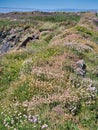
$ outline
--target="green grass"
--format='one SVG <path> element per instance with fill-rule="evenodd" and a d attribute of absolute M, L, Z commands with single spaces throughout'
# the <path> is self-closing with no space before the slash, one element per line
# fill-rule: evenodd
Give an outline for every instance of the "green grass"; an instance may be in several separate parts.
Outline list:
<path fill-rule="evenodd" d="M 17 81 L 19 76 L 20 69 L 23 61 L 27 56 L 27 54 L 23 52 L 24 53 L 19 54 L 21 53 L 17 53 L 9 54 L 5 55 L 5 58 L 1 57 L 0 62 L 1 62 L 0 65 L 1 69 L 2 67 L 0 74 L 0 81 L 1 79 L 0 84 L 0 99 L 4 98 L 4 94 L 3 96 L 4 91 L 5 91 L 9 88 L 10 88 L 11 83 Z M 6 98 L 6 95 L 5 96 Z"/>
<path fill-rule="evenodd" d="M 80 16 L 74 15 L 73 14 L 69 16 L 68 14 L 62 14 L 64 13 L 60 14 L 59 13 L 57 14 L 56 14 L 52 16 L 51 15 L 49 16 L 34 16 L 30 18 L 32 19 L 33 17 L 34 20 L 38 20 L 46 22 L 46 21 L 55 22 L 62 22 L 66 20 L 67 21 L 73 22 L 72 21 L 78 22 L 80 20 Z"/>
<path fill-rule="evenodd" d="M 0 29 L 1 31 L 6 30 L 7 31 L 14 27 L 20 26 L 22 24 L 18 21 L 13 21 L 6 19 L 2 20 L 0 20 Z"/>
<path fill-rule="evenodd" d="M 76 30 L 77 30 L 82 33 L 85 34 L 86 32 L 86 34 L 91 36 L 94 35 L 92 31 L 83 26 L 76 26 Z"/>
<path fill-rule="evenodd" d="M 89 38 L 93 41 L 97 43 L 98 43 L 98 33 L 97 32 L 87 28 L 83 26 L 76 26 L 75 28 L 83 37 L 88 38 Z"/>
<path fill-rule="evenodd" d="M 18 130 L 41 130 L 43 125 L 47 124 L 46 125 L 48 130 L 98 130 L 98 126 L 97 122 L 98 118 L 98 92 L 92 92 L 86 89 L 90 82 L 84 80 L 82 77 L 78 76 L 74 73 L 75 62 L 79 59 L 83 58 L 87 66 L 87 72 L 85 78 L 93 80 L 93 83 L 98 91 L 98 78 L 93 74 L 93 70 L 98 66 L 97 53 L 88 52 L 86 51 L 80 52 L 74 49 L 64 47 L 60 46 L 50 46 L 51 39 L 56 35 L 56 36 L 61 33 L 64 33 L 66 26 L 69 26 L 70 24 L 74 25 L 80 21 L 80 17 L 75 14 L 71 13 L 59 13 L 49 16 L 35 16 L 29 19 L 31 22 L 21 23 L 15 23 L 8 20 L 0 20 L 0 28 L 10 29 L 12 27 L 23 27 L 25 32 L 28 28 L 33 28 L 33 24 L 41 33 L 40 39 L 32 42 L 28 43 L 26 48 L 5 54 L 5 55 L 0 56 L 0 106 L 1 104 L 0 111 L 0 130 L 14 130 L 15 128 Z M 75 26 L 75 28 L 83 37 L 86 36 L 94 40 L 98 39 L 97 38 L 97 32 L 94 31 L 82 26 Z M 38 119 L 36 123 L 29 121 L 34 117 Z M 60 60 L 61 55 L 62 59 L 65 53 L 65 58 Z M 61 74 L 64 73 L 62 78 Z M 67 37 L 67 35 L 63 37 L 61 38 Z M 25 106 L 24 102 L 27 103 Z M 57 74 L 57 77 L 54 75 Z"/>
<path fill-rule="evenodd" d="M 42 52 L 41 52 L 37 55 L 40 56 L 42 58 L 46 59 L 51 57 L 54 56 L 61 54 L 63 51 L 62 46 L 61 48 L 59 47 L 53 47 L 51 48 L 47 48 Z"/>
<path fill-rule="evenodd" d="M 34 89 L 33 88 L 35 87 L 30 86 L 28 81 L 25 81 L 24 83 L 19 86 L 18 87 L 15 91 L 14 93 L 14 97 L 17 97 L 18 100 L 24 102 L 22 101 L 29 100 L 30 100 L 34 94 Z"/>

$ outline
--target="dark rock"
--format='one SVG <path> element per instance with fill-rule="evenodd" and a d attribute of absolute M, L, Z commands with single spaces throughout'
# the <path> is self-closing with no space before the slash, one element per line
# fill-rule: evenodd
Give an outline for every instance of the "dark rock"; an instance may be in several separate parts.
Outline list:
<path fill-rule="evenodd" d="M 37 35 L 33 37 L 35 38 L 33 39 L 39 39 L 39 36 Z"/>
<path fill-rule="evenodd" d="M 16 34 L 12 34 L 9 38 L 8 41 L 14 41 L 15 37 L 16 39 Z"/>
<path fill-rule="evenodd" d="M 21 44 L 19 47 L 19 48 L 22 47 L 26 47 L 27 43 L 31 40 L 39 39 L 39 36 L 32 35 L 34 36 L 30 36 L 25 39 Z"/>
<path fill-rule="evenodd" d="M 2 36 L 2 32 L 0 32 L 0 38 Z"/>
<path fill-rule="evenodd" d="M 85 60 L 78 60 L 80 61 L 76 62 L 77 67 L 76 70 L 77 75 L 80 75 L 84 77 L 86 73 L 86 65 L 84 61 Z"/>
<path fill-rule="evenodd" d="M 6 52 L 11 49 L 12 46 L 11 46 L 9 42 L 7 42 L 3 44 L 0 50 L 1 55 L 2 54 Z"/>
<path fill-rule="evenodd" d="M 24 30 L 28 30 L 26 29 L 30 28 L 29 24 L 28 26 L 26 26 L 25 25 Z"/>
<path fill-rule="evenodd" d="M 0 45 L 2 43 L 3 39 L 1 37 L 0 40 Z"/>
<path fill-rule="evenodd" d="M 1 36 L 2 39 L 6 38 L 7 34 L 5 33 L 4 32 Z"/>
<path fill-rule="evenodd" d="M 26 47 L 27 43 L 34 38 L 32 37 L 27 37 L 22 43 L 20 46 L 21 47 Z"/>

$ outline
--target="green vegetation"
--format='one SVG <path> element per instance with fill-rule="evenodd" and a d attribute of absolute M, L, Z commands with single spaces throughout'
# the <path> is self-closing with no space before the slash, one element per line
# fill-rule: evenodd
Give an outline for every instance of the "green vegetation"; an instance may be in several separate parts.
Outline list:
<path fill-rule="evenodd" d="M 75 22 L 73 21 L 78 22 L 80 19 L 80 17 L 76 15 L 70 14 L 72 15 L 67 14 L 60 13 L 56 14 L 52 15 L 54 16 L 49 15 L 51 16 L 33 16 L 34 21 L 35 20 L 38 20 L 46 22 L 46 21 L 55 22 L 62 22 L 66 20 L 66 21 Z"/>
<path fill-rule="evenodd" d="M 83 26 L 76 26 L 76 29 L 80 32 L 85 33 L 91 36 L 93 35 L 93 32 L 85 27 Z"/>
<path fill-rule="evenodd" d="M 12 21 L 8 19 L 3 19 L 5 20 L 0 20 L 0 31 L 3 31 L 3 29 L 8 30 L 12 28 L 13 27 L 15 27 L 20 26 L 20 22 L 16 21 Z"/>
<path fill-rule="evenodd" d="M 34 16 L 29 16 L 30 13 L 19 13 L 18 22 L 13 22 L 9 19 L 5 19 L 0 21 L 0 29 L 4 34 L 11 31 L 14 35 L 9 36 L 8 33 L 4 41 L 8 38 L 12 40 L 10 40 L 13 46 L 13 41 L 16 40 L 15 46 L 11 50 L 4 54 L 0 55 L 0 130 L 98 130 L 98 122 L 97 124 L 98 116 L 98 76 L 97 72 L 98 60 L 98 53 L 97 36 L 98 32 L 87 28 L 79 24 L 79 20 L 81 20 L 83 16 L 79 15 L 72 13 L 67 13 L 59 12 L 61 13 L 45 14 L 39 14 Z M 86 72 L 85 77 L 81 76 L 76 73 L 77 67 L 76 62 L 81 59 L 85 60 L 86 66 Z M 16 48 L 23 42 L 22 39 L 25 39 L 30 36 L 38 36 L 40 38 L 28 41 L 26 47 Z M 26 14 L 28 14 L 28 19 L 24 18 Z M 25 22 L 21 20 L 20 15 L 25 20 Z M 16 12 L 13 16 L 18 15 Z M 91 50 L 86 50 L 91 47 Z M 72 43 L 67 45 L 66 43 Z M 83 15 L 86 13 L 81 13 Z M 13 33 L 15 30 L 15 34 Z"/>
<path fill-rule="evenodd" d="M 98 43 L 98 32 L 94 31 L 83 26 L 76 26 L 75 28 L 78 32 L 79 30 L 80 35 L 81 33 L 83 37 L 89 38 L 94 41 Z"/>

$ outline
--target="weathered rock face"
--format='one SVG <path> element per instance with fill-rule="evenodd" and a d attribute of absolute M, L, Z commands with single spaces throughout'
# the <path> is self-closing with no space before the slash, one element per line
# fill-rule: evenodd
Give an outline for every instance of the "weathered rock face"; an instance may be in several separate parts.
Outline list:
<path fill-rule="evenodd" d="M 27 43 L 31 40 L 34 40 L 39 39 L 39 36 L 36 36 L 32 35 L 34 36 L 30 36 L 25 39 L 20 45 L 19 48 L 22 47 L 26 47 Z"/>
<path fill-rule="evenodd" d="M 85 60 L 80 60 L 76 62 L 76 65 L 77 67 L 75 71 L 76 71 L 77 75 L 80 75 L 84 77 L 86 73 L 86 65 L 84 61 Z"/>
<path fill-rule="evenodd" d="M 6 30 L 1 31 L 0 34 L 0 54 L 3 54 L 11 50 L 11 49 L 15 49 L 15 47 L 18 47 L 18 49 L 21 47 L 26 47 L 27 43 L 31 40 L 34 40 L 39 39 L 38 30 L 35 34 L 34 31 L 34 29 L 30 28 L 24 29 L 26 28 L 23 28 L 19 27 L 21 28 L 17 27 L 15 28 L 14 28 L 4 31 Z"/>
<path fill-rule="evenodd" d="M 12 47 L 9 42 L 7 42 L 3 44 L 0 50 L 0 52 L 1 54 L 6 52 L 10 50 Z"/>
<path fill-rule="evenodd" d="M 13 48 L 13 46 L 14 48 L 17 43 L 18 39 L 19 39 L 17 34 L 11 34 L 9 35 L 8 35 L 4 38 L 1 37 L 0 41 L 1 45 L 0 50 L 0 54 L 6 53 L 7 52 Z"/>

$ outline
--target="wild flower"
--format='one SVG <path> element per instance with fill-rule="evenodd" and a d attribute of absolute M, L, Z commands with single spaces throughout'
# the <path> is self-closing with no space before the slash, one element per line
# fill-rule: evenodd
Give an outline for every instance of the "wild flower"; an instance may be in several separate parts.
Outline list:
<path fill-rule="evenodd" d="M 5 126 L 6 128 L 8 125 L 8 123 L 6 123 Z"/>
<path fill-rule="evenodd" d="M 96 87 L 90 87 L 89 90 L 93 92 L 96 91 L 97 93 Z"/>
<path fill-rule="evenodd" d="M 43 125 L 42 125 L 41 129 L 44 129 L 48 127 L 48 126 L 49 125 L 45 124 Z"/>
<path fill-rule="evenodd" d="M 41 124 L 41 121 L 38 121 L 39 124 Z"/>
<path fill-rule="evenodd" d="M 19 116 L 23 113 L 19 113 L 18 116 Z"/>
<path fill-rule="evenodd" d="M 34 125 L 33 128 L 36 128 L 38 126 Z"/>
<path fill-rule="evenodd" d="M 28 116 L 24 114 L 23 117 L 25 117 L 27 120 Z"/>
<path fill-rule="evenodd" d="M 11 124 L 14 124 L 14 119 L 12 119 L 11 122 Z"/>
<path fill-rule="evenodd" d="M 1 116 L 2 115 L 5 113 L 1 112 Z"/>
<path fill-rule="evenodd" d="M 35 116 L 31 116 L 33 117 L 29 116 L 28 119 L 30 122 L 34 123 L 38 122 L 38 118 Z"/>
<path fill-rule="evenodd" d="M 33 117 L 33 121 L 35 124 L 38 120 L 34 115 Z"/>
<path fill-rule="evenodd" d="M 3 124 L 5 125 L 6 124 L 6 120 L 4 120 Z"/>

